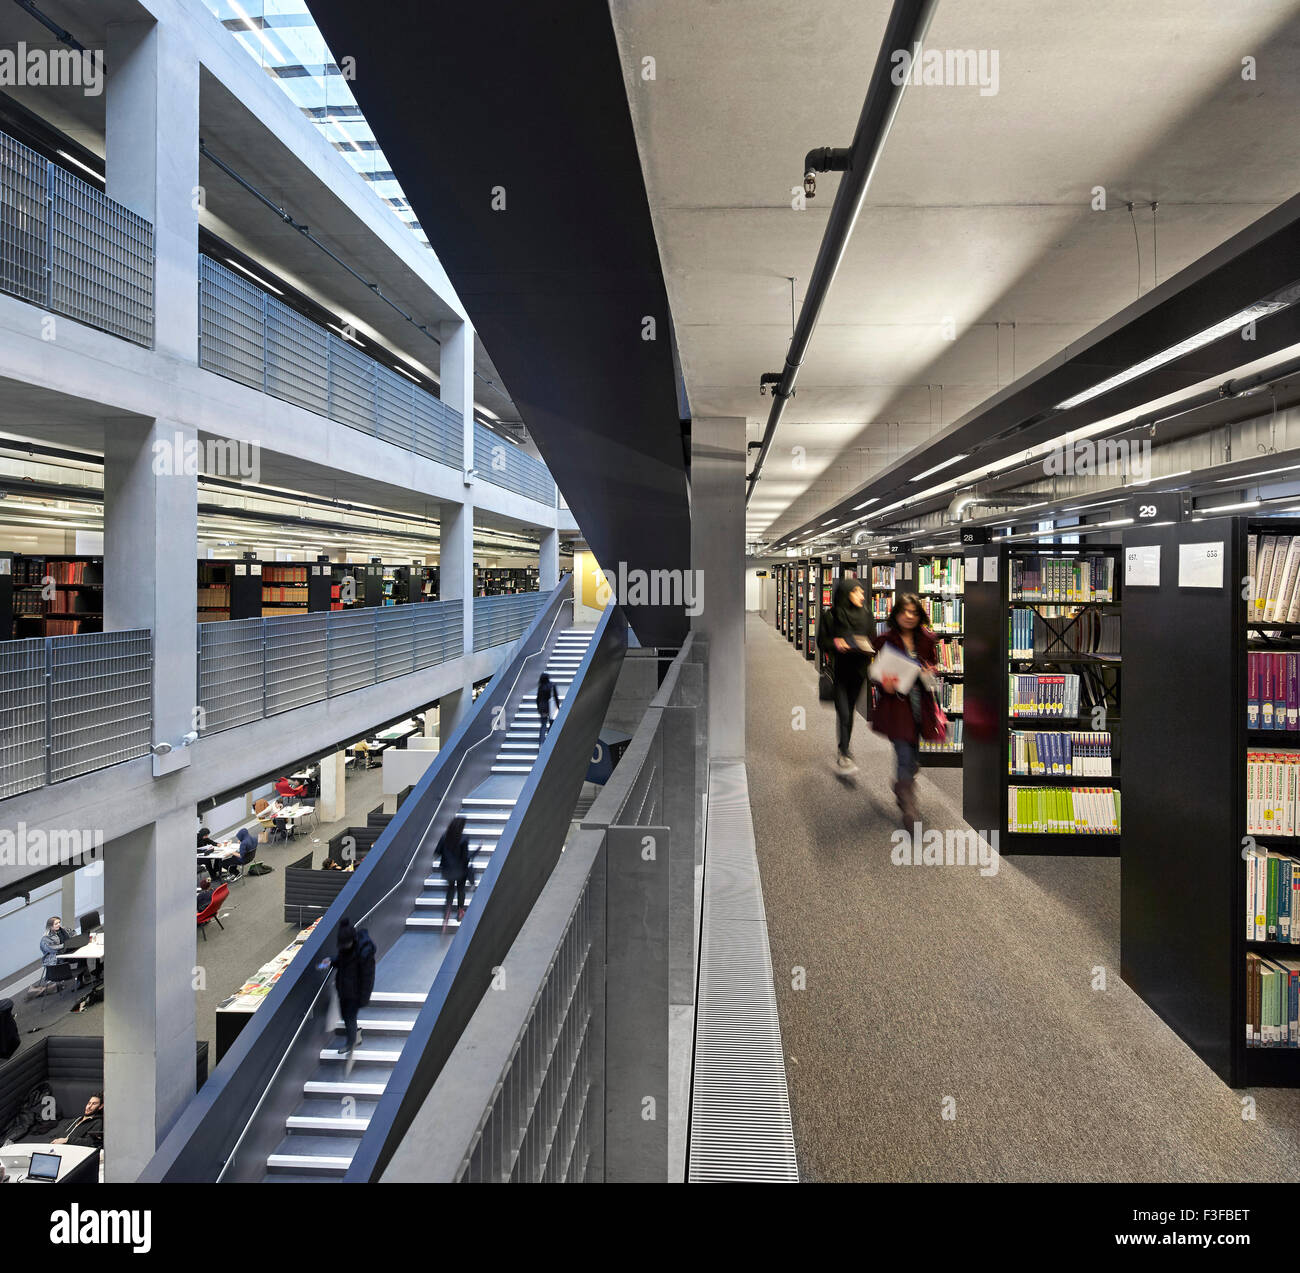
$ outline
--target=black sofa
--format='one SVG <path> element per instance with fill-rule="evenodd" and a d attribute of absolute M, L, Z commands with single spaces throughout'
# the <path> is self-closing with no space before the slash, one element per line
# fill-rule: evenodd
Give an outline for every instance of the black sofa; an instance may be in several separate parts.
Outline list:
<path fill-rule="evenodd" d="M 104 1088 L 103 1038 L 49 1035 L 0 1066 L 0 1138 L 23 1106 L 30 1091 L 40 1083 L 48 1083 L 55 1100 L 58 1120 L 80 1115 L 89 1097 Z M 205 1082 L 208 1071 L 208 1043 L 200 1040 L 196 1047 L 196 1090 Z"/>
<path fill-rule="evenodd" d="M 351 873 L 344 870 L 312 869 L 313 854 L 309 852 L 305 857 L 284 868 L 284 923 L 305 927 L 325 912 L 351 877 Z"/>

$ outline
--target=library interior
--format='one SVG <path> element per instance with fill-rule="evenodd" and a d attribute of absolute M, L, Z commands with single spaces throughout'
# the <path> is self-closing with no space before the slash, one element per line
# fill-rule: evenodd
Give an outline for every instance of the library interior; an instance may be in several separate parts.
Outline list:
<path fill-rule="evenodd" d="M 1300 1179 L 1300 192 L 1300 0 L 1100 0 L 1075 13 L 1023 0 L 612 1 L 576 6 L 279 0 L 0 0 L 0 1183 L 56 1183 L 152 1200 L 157 1184 L 492 1182 L 1226 1185 Z M 1266 1235 L 1233 1210 L 1152 1209 L 1147 1195 L 1098 1220 L 1106 1242 L 1232 1243 Z"/>

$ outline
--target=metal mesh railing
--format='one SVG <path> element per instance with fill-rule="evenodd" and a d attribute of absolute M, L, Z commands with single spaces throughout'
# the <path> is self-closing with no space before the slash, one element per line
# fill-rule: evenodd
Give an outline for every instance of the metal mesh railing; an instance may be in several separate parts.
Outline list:
<path fill-rule="evenodd" d="M 152 347 L 154 332 L 154 235 L 151 223 L 70 173 L 4 134 L 0 134 L 0 290 L 146 347 Z"/>
<path fill-rule="evenodd" d="M 200 732 L 210 734 L 365 687 L 460 657 L 463 652 L 463 604 L 459 599 L 377 608 L 200 624 L 198 631 L 198 700 L 200 708 Z"/>
<path fill-rule="evenodd" d="M 583 1182 L 591 1149 L 592 1048 L 588 1047 L 593 1011 L 593 979 L 600 974 L 591 966 L 595 926 L 593 879 L 589 876 L 511 1053 L 458 1180 L 462 1182 L 515 1183 Z"/>
<path fill-rule="evenodd" d="M 489 429 L 476 422 L 474 433 L 474 467 L 484 480 L 552 507 L 556 507 L 556 487 L 550 472 L 542 462 L 504 440 Z"/>
<path fill-rule="evenodd" d="M 479 651 L 512 641 L 525 632 L 544 603 L 548 594 L 535 592 L 473 598 L 474 651 Z"/>
<path fill-rule="evenodd" d="M 6 797 L 149 754 L 152 727 L 152 639 L 149 630 L 132 630 L 18 640 L 0 646 L 0 797 Z"/>
<path fill-rule="evenodd" d="M 46 728 L 47 724 L 46 643 L 43 639 L 4 642 L 0 647 L 0 798 L 42 786 L 46 781 Z"/>
<path fill-rule="evenodd" d="M 463 430 L 461 414 L 397 372 L 364 354 L 346 339 L 313 322 L 205 255 L 199 262 L 200 296 L 199 362 L 202 367 L 436 461 L 458 468 L 463 464 Z"/>

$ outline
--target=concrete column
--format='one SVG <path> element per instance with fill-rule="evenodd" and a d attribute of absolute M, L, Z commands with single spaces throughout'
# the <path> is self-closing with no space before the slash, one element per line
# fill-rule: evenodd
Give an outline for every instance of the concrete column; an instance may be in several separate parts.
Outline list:
<path fill-rule="evenodd" d="M 193 810 L 183 808 L 105 846 L 105 913 L 109 922 L 105 966 L 105 1177 L 110 1182 L 130 1182 L 139 1175 L 195 1090 L 195 964 Z"/>
<path fill-rule="evenodd" d="M 64 922 L 64 927 L 70 931 L 76 931 L 78 926 L 78 917 L 76 913 L 76 872 L 70 871 L 61 877 L 61 903 L 60 916 Z"/>
<path fill-rule="evenodd" d="M 338 822 L 346 816 L 345 782 L 346 778 L 346 753 L 341 750 L 322 759 L 320 763 L 320 791 L 317 810 L 319 824 Z"/>
<path fill-rule="evenodd" d="M 543 533 L 539 546 L 539 587 L 541 592 L 550 593 L 559 583 L 559 530 L 548 530 Z"/>
<path fill-rule="evenodd" d="M 745 759 L 744 559 L 744 502 L 746 446 L 744 417 L 712 417 L 692 420 L 692 563 L 703 612 L 691 618 L 692 629 L 709 638 L 711 653 L 716 653 L 709 670 L 708 718 L 710 759 Z"/>
<path fill-rule="evenodd" d="M 468 474 L 476 467 L 474 456 L 474 330 L 468 322 L 447 321 L 440 324 L 440 393 L 442 401 L 460 413 L 462 419 L 463 467 L 465 474 L 465 498 L 463 504 L 442 504 L 440 511 L 440 598 L 445 599 L 461 598 L 464 604 L 464 648 L 466 655 L 473 652 L 474 555 L 473 550 L 474 511 L 473 479 Z"/>
<path fill-rule="evenodd" d="M 424 725 L 423 736 L 427 738 L 440 737 L 439 724 L 440 706 L 436 704 L 426 709 L 424 715 Z"/>
<path fill-rule="evenodd" d="M 155 259 L 155 348 L 190 363 L 197 360 L 198 310 L 199 100 L 199 58 L 179 32 L 182 23 L 108 23 L 106 53 L 106 189 L 108 196 L 148 219 L 153 224 Z"/>
<path fill-rule="evenodd" d="M 196 437 L 194 428 L 160 420 L 114 421 L 105 424 L 105 503 L 104 602 L 106 631 L 139 628 L 151 629 L 153 644 L 153 741 L 171 743 L 169 755 L 153 757 L 155 777 L 188 766 L 190 753 L 180 742 L 195 726 L 197 477 L 184 471 L 184 450 Z"/>

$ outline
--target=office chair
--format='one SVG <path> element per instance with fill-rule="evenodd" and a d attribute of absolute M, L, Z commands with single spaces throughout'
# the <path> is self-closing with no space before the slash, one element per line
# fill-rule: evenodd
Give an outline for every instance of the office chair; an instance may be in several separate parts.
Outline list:
<path fill-rule="evenodd" d="M 100 928 L 101 924 L 101 918 L 98 910 L 93 910 L 80 917 L 79 922 L 79 927 L 81 935 L 89 935 Z"/>
<path fill-rule="evenodd" d="M 218 914 L 221 906 L 229 896 L 229 885 L 221 884 L 213 891 L 210 903 L 203 911 L 197 913 L 196 920 L 199 931 L 206 942 L 206 927 L 210 921 L 215 920 L 220 928 L 225 931 Z"/>

